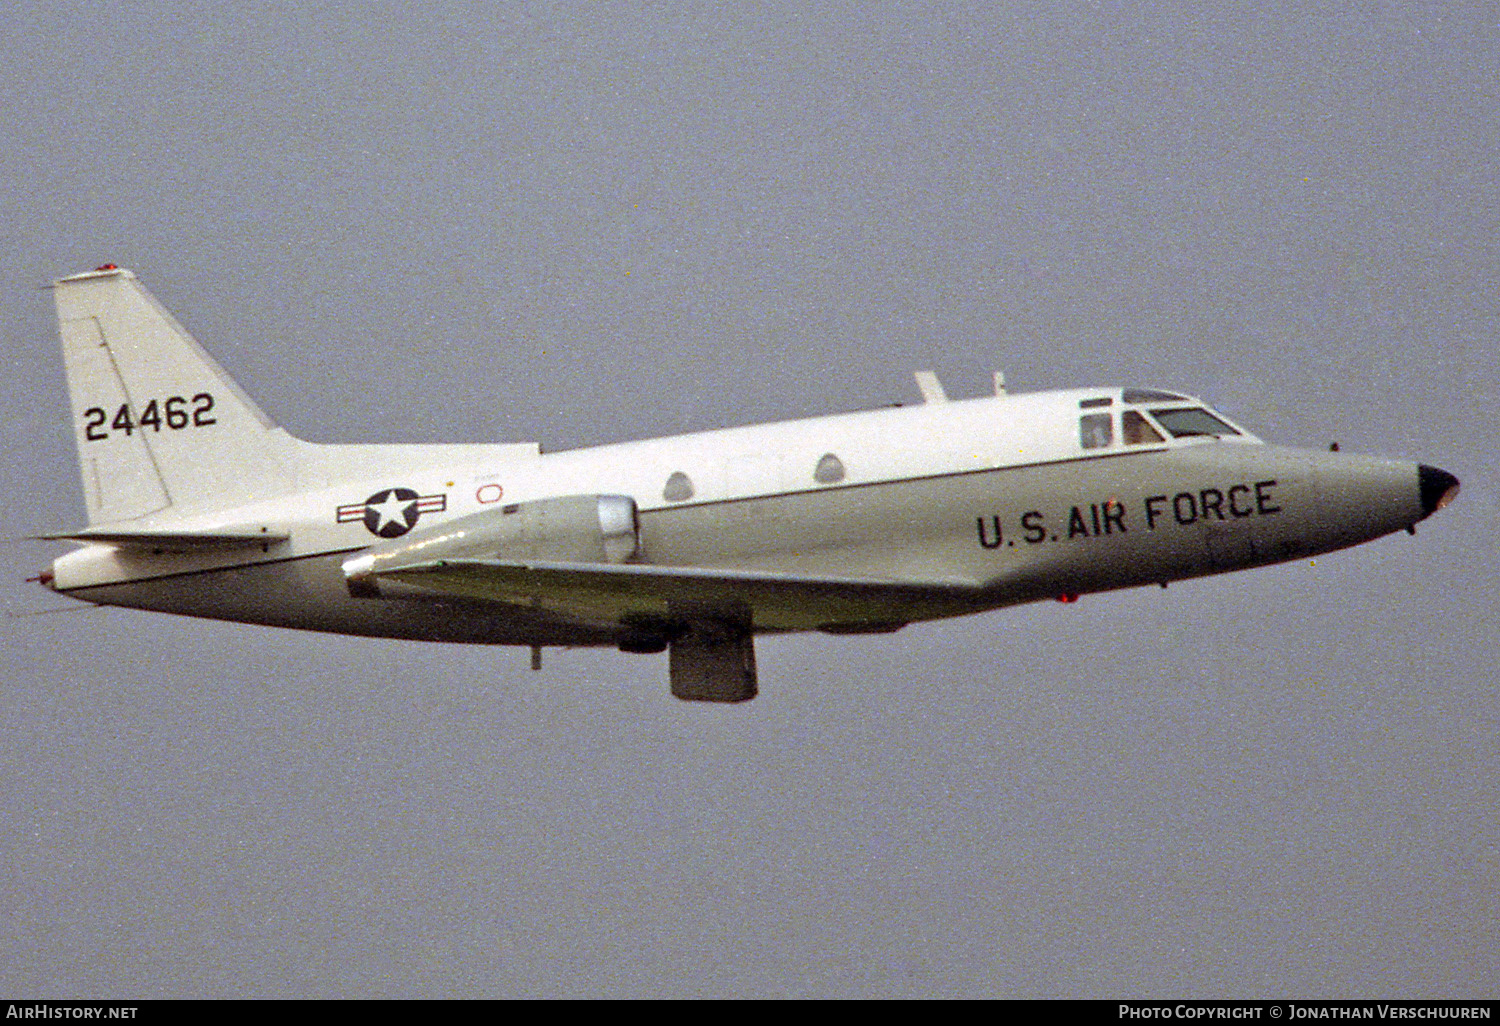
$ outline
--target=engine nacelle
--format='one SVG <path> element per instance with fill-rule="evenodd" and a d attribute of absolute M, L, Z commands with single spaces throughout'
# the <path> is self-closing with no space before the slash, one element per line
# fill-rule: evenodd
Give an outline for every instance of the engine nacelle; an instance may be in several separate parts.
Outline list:
<path fill-rule="evenodd" d="M 471 514 L 422 531 L 373 545 L 341 565 L 351 594 L 357 597 L 399 597 L 416 591 L 378 582 L 381 571 L 440 560 L 472 559 L 619 564 L 629 561 L 639 553 L 639 531 L 636 504 L 631 497 L 616 495 L 581 495 L 544 499 L 512 504 Z"/>

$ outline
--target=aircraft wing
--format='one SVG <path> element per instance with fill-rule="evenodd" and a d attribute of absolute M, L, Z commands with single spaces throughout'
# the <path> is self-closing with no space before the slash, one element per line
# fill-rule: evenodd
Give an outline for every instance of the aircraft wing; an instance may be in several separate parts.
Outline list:
<path fill-rule="evenodd" d="M 792 623 L 852 631 L 889 629 L 914 619 L 919 611 L 960 605 L 978 592 L 978 586 L 967 582 L 852 579 L 694 567 L 476 559 L 452 559 L 412 563 L 380 570 L 373 575 L 381 582 L 390 582 L 428 592 L 511 603 L 540 601 L 545 605 L 566 608 L 583 615 L 622 616 L 651 614 L 669 616 L 686 607 L 722 608 L 743 606 L 755 611 L 756 627 L 790 627 Z"/>

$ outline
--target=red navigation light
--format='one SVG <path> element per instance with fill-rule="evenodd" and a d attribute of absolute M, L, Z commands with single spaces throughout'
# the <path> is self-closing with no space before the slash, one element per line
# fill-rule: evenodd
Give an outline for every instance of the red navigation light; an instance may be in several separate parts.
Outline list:
<path fill-rule="evenodd" d="M 95 268 L 95 272 L 111 271 L 119 269 L 115 263 L 106 263 Z"/>
<path fill-rule="evenodd" d="M 1076 593 L 1064 593 L 1056 597 L 1056 601 L 1066 604 L 1077 602 L 1079 597 Z"/>

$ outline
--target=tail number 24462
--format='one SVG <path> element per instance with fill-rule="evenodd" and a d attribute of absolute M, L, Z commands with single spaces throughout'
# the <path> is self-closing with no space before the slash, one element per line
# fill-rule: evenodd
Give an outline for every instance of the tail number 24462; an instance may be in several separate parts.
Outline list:
<path fill-rule="evenodd" d="M 210 426 L 218 422 L 210 413 L 214 407 L 214 397 L 209 393 L 196 393 L 190 400 L 179 395 L 160 401 L 153 399 L 134 418 L 128 404 L 121 404 L 112 419 L 104 408 L 95 406 L 84 410 L 84 438 L 89 441 L 107 440 L 111 432 L 121 432 L 128 437 L 138 430 L 159 432 L 164 427 L 170 430 Z"/>

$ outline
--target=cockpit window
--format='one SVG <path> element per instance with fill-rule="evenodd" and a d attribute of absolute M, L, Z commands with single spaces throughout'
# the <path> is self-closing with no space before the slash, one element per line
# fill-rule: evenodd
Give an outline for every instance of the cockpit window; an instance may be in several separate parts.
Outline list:
<path fill-rule="evenodd" d="M 1080 417 L 1080 438 L 1081 446 L 1086 449 L 1106 447 L 1113 442 L 1112 414 L 1104 413 L 1102 414 L 1091 414 Z"/>
<path fill-rule="evenodd" d="M 1110 397 L 1101 397 L 1081 400 L 1079 404 L 1081 408 L 1106 407 L 1111 406 L 1114 400 Z"/>
<path fill-rule="evenodd" d="M 1151 411 L 1153 417 L 1169 432 L 1176 438 L 1196 436 L 1236 436 L 1240 433 L 1202 408 L 1182 408 Z"/>
<path fill-rule="evenodd" d="M 1162 436 L 1146 419 L 1141 413 L 1131 410 L 1126 410 L 1122 418 L 1122 431 L 1125 444 L 1130 445 L 1157 443 L 1164 441 Z"/>
<path fill-rule="evenodd" d="M 1155 390 L 1136 388 L 1128 388 L 1123 390 L 1122 401 L 1129 404 L 1164 401 L 1185 401 L 1186 397 L 1171 393 Z"/>

